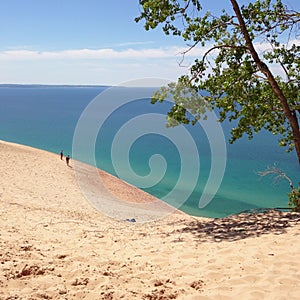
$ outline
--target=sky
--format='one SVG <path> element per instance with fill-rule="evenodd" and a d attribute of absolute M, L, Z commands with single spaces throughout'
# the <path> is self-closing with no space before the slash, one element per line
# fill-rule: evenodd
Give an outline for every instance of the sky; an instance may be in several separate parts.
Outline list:
<path fill-rule="evenodd" d="M 179 64 L 182 58 L 181 52 L 188 47 L 179 37 L 165 36 L 161 30 L 145 31 L 143 27 L 143 22 L 137 23 L 133 19 L 139 15 L 139 7 L 138 0 L 27 0 L 0 0 L 0 83 L 41 84 L 73 84 L 118 85 L 131 80 L 146 78 L 160 78 L 168 80 L 174 80 L 181 75 L 186 73 L 194 58 L 201 55 L 204 49 L 196 49 L 185 58 L 183 64 Z M 210 0 L 203 3 L 209 3 L 211 10 L 222 8 L 220 3 L 229 3 L 229 1 Z M 290 4 L 299 9 L 299 0 L 289 0 Z M 240 2 L 249 2 L 245 0 Z"/>

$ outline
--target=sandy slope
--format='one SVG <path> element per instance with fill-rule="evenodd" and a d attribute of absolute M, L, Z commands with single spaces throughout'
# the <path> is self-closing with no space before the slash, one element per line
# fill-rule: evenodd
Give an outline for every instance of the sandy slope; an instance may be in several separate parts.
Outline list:
<path fill-rule="evenodd" d="M 109 218 L 94 209 L 81 193 L 74 172 L 74 168 L 70 168 L 56 155 L 27 147 L 0 142 L 0 295 L 0 299 L 300 299 L 300 216 L 296 214 L 283 214 L 276 212 L 259 215 L 244 215 L 219 220 L 194 218 L 181 214 L 175 213 L 165 218 L 147 223 L 131 222 Z M 157 200 L 105 174 L 110 189 L 117 191 L 118 197 L 130 201 L 152 202 Z M 135 218 L 143 217 L 141 209 Z M 159 211 L 162 206 L 157 202 L 155 206 Z M 131 210 L 129 205 L 128 214 L 129 219 Z"/>

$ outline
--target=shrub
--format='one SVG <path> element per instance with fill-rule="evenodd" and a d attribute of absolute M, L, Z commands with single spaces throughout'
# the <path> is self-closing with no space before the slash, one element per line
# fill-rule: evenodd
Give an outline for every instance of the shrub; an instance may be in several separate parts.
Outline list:
<path fill-rule="evenodd" d="M 298 188 L 294 188 L 288 195 L 289 199 L 289 207 L 290 207 L 292 211 L 299 212 L 300 212 L 300 185 Z"/>

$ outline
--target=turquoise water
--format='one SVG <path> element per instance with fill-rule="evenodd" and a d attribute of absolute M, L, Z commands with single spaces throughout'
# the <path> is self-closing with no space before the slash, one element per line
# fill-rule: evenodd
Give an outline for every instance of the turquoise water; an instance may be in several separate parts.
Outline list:
<path fill-rule="evenodd" d="M 261 177 L 257 175 L 257 171 L 261 171 L 275 163 L 289 175 L 296 184 L 299 179 L 299 169 L 295 153 L 286 154 L 284 148 L 279 148 L 276 139 L 269 133 L 263 132 L 255 136 L 254 140 L 249 141 L 245 138 L 232 145 L 227 144 L 227 162 L 225 174 L 221 185 L 213 199 L 208 205 L 200 209 L 198 204 L 210 171 L 211 155 L 208 140 L 200 125 L 194 127 L 185 126 L 192 136 L 197 146 L 200 163 L 200 171 L 196 186 L 189 197 L 179 209 L 193 215 L 213 217 L 220 217 L 250 209 L 272 207 L 287 207 L 288 182 L 282 180 L 273 183 L 274 177 Z M 5 87 L 1 86 L 0 91 L 0 139 L 27 145 L 57 153 L 63 148 L 65 154 L 72 154 L 72 143 L 74 131 L 79 118 L 86 107 L 105 87 L 45 87 L 41 86 Z M 145 176 L 150 173 L 149 160 L 152 155 L 159 154 L 165 159 L 167 166 L 166 172 L 162 179 L 150 187 L 142 188 L 146 191 L 160 198 L 164 198 L 174 187 L 178 181 L 182 167 L 180 161 L 181 155 L 172 139 L 150 132 L 153 124 L 149 124 L 149 132 L 138 138 L 133 142 L 128 153 L 131 166 L 134 172 L 140 176 Z M 167 102 L 160 105 L 151 105 L 148 99 L 138 99 L 129 104 L 119 108 L 112 115 L 107 116 L 106 120 L 98 134 L 95 151 L 97 166 L 114 175 L 118 175 L 112 160 L 112 145 L 114 138 L 120 129 L 126 122 L 144 114 L 155 113 L 166 114 L 170 106 Z M 185 189 L 190 189 L 189 183 L 192 179 L 187 176 L 182 181 L 177 196 L 183 194 Z M 222 124 L 227 139 L 230 124 Z M 76 158 L 89 163 L 89 158 L 83 153 L 81 157 Z M 125 180 L 131 183 L 136 181 L 129 175 Z M 118 161 L 118 168 L 125 168 L 125 163 Z M 187 158 L 192 161 L 197 159 L 192 154 Z M 184 151 L 189 152 L 189 144 Z M 101 115 L 102 110 L 94 113 Z M 127 91 L 120 88 L 120 93 Z M 105 100 L 101 104 L 105 108 Z"/>

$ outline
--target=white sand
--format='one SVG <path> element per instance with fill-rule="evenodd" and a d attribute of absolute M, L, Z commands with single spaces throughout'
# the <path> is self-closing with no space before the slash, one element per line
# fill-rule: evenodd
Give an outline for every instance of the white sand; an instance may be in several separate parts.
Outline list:
<path fill-rule="evenodd" d="M 237 216 L 220 220 L 193 218 L 184 214 L 176 213 L 154 222 L 144 223 L 133 223 L 109 218 L 92 207 L 82 194 L 75 177 L 74 168 L 69 168 L 57 155 L 23 146 L 0 142 L 0 227 L 0 299 L 188 299 L 300 299 L 300 218 L 299 214 L 284 214 L 275 212 L 259 215 Z M 161 207 L 158 200 L 104 173 L 100 172 L 106 179 L 106 187 L 113 191 L 123 200 L 146 203 L 156 201 L 157 215 Z M 155 208 L 151 214 L 155 216 Z"/>

